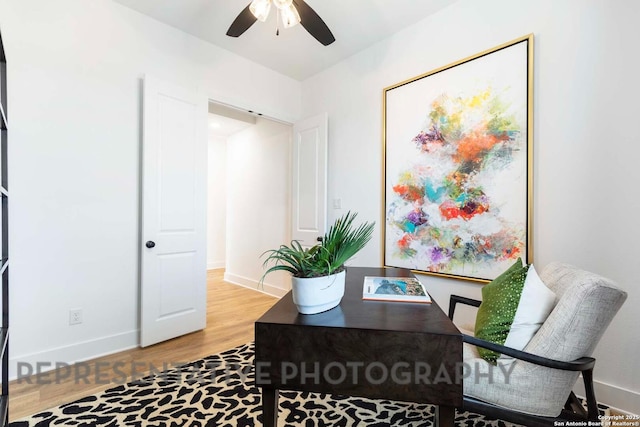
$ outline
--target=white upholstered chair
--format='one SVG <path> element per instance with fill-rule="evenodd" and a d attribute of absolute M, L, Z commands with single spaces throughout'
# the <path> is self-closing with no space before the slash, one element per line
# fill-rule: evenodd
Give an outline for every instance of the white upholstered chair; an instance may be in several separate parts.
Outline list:
<path fill-rule="evenodd" d="M 552 263 L 542 271 L 540 278 L 556 295 L 556 306 L 523 351 L 514 350 L 465 334 L 463 354 L 466 372 L 463 385 L 464 393 L 464 409 L 501 419 L 533 427 L 551 425 L 558 420 L 597 420 L 597 403 L 594 395 L 592 378 L 595 359 L 590 357 L 595 347 L 628 295 L 615 286 L 610 280 L 567 264 Z M 514 362 L 497 361 L 500 366 L 491 365 L 479 356 L 476 345 L 516 358 Z M 588 411 L 584 410 L 572 391 L 580 372 L 584 377 Z M 477 306 L 481 302 L 452 295 L 448 315 L 453 319 L 456 302 Z"/>

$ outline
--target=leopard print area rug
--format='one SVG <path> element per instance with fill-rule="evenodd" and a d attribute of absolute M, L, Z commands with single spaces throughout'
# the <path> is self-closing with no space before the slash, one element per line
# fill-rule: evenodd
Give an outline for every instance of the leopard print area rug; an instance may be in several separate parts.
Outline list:
<path fill-rule="evenodd" d="M 92 427 L 97 426 L 120 427 L 128 426 L 145 427 L 235 427 L 262 426 L 260 389 L 255 386 L 253 364 L 254 344 L 247 344 L 137 381 L 111 388 L 103 392 L 39 413 L 27 418 L 10 423 L 9 427 L 37 427 L 60 426 Z M 422 427 L 433 426 L 435 409 L 432 405 L 300 392 L 280 391 L 278 426 L 299 426 L 310 427 L 385 426 Z M 480 415 L 459 411 L 456 415 L 456 427 L 476 427 L 493 426 L 508 427 L 516 425 L 497 420 L 490 420 Z"/>

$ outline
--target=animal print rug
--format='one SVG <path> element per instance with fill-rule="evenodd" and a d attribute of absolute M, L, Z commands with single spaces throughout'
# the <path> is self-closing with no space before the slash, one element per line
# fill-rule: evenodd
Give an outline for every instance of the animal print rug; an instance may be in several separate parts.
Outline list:
<path fill-rule="evenodd" d="M 253 367 L 254 344 L 247 344 L 134 382 L 112 388 L 100 393 L 34 415 L 30 417 L 10 423 L 9 427 L 30 427 L 63 426 L 90 427 L 98 426 L 113 427 L 133 426 L 140 427 L 166 427 L 261 426 L 260 388 L 255 387 Z M 279 426 L 341 426 L 406 426 L 419 427 L 433 426 L 434 416 L 434 406 L 430 405 L 298 392 L 281 391 L 279 402 Z M 468 427 L 495 426 L 506 427 L 515 425 L 467 412 L 457 412 L 455 425 Z"/>

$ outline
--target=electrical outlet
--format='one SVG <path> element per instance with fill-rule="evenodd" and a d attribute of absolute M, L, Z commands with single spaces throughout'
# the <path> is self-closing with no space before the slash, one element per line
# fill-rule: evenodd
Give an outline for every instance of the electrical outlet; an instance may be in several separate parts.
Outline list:
<path fill-rule="evenodd" d="M 341 199 L 339 198 L 335 198 L 337 199 L 333 199 L 333 209 L 341 209 Z"/>
<path fill-rule="evenodd" d="M 74 325 L 81 324 L 83 320 L 82 319 L 82 310 L 80 309 L 69 310 L 69 325 Z"/>

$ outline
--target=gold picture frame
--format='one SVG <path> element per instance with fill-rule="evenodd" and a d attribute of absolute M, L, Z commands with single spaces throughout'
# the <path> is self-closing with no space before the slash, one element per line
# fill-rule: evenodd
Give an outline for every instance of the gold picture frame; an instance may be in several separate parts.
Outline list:
<path fill-rule="evenodd" d="M 383 180 L 382 257 L 384 266 L 408 268 L 419 273 L 488 283 L 520 258 L 527 263 L 533 262 L 532 220 L 533 182 L 533 33 L 519 38 L 383 89 Z"/>

